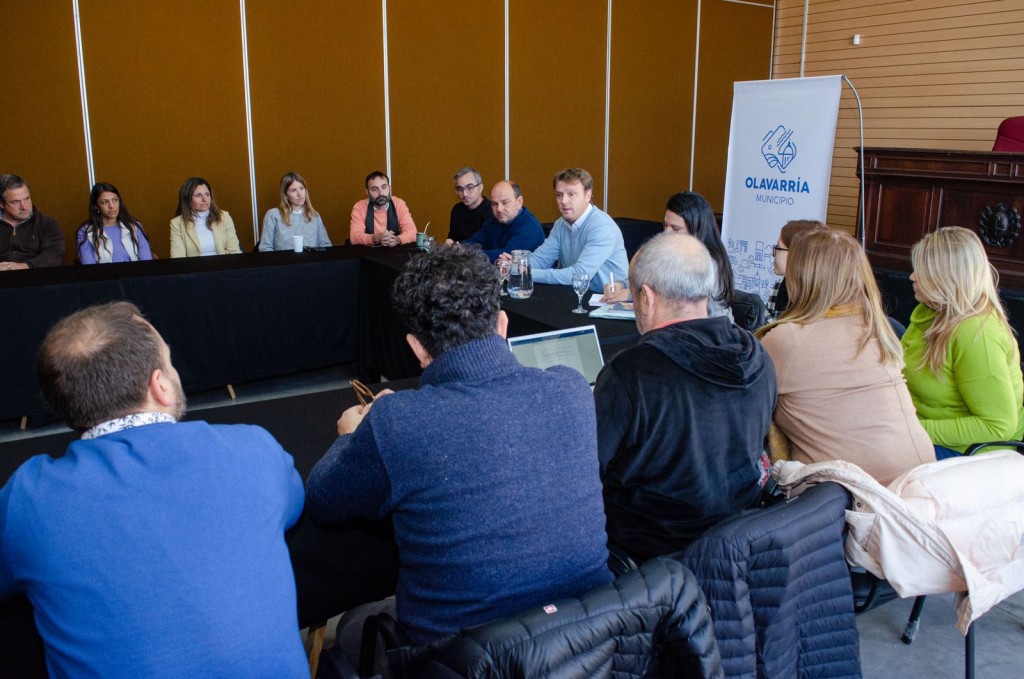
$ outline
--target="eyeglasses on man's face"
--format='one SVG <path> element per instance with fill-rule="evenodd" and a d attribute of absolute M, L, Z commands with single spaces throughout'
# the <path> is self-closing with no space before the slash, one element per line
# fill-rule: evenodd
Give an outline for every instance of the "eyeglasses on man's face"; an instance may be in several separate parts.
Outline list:
<path fill-rule="evenodd" d="M 462 186 L 455 186 L 455 192 L 460 195 L 467 193 L 480 186 L 480 183 L 473 184 Z"/>

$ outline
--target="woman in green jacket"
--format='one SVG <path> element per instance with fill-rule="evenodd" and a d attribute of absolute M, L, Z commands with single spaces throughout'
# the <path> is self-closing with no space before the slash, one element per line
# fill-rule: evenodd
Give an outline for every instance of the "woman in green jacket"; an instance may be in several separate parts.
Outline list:
<path fill-rule="evenodd" d="M 919 304 L 912 313 L 910 326 L 902 339 L 905 361 L 904 372 L 919 419 L 935 446 L 938 460 L 960 455 L 972 443 L 1020 438 L 1024 433 L 1024 392 L 1018 344 L 996 291 L 997 274 L 989 262 L 978 235 L 962 227 L 945 227 L 924 236 L 911 250 L 913 289 Z"/>

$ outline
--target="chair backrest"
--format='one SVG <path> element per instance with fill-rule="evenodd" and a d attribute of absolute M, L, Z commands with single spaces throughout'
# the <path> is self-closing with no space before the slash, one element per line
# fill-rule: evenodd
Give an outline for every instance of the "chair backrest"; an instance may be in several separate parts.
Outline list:
<path fill-rule="evenodd" d="M 739 290 L 734 291 L 735 298 L 732 307 L 734 320 L 737 325 L 752 332 L 766 323 L 766 308 L 764 302 L 758 294 Z"/>
<path fill-rule="evenodd" d="M 837 484 L 821 484 L 790 500 L 759 510 L 750 510 L 714 526 L 683 552 L 682 563 L 694 571 L 711 607 L 723 668 L 729 677 L 861 676 L 857 633 L 850 580 L 844 554 L 845 512 L 851 499 L 846 490 Z"/>
<path fill-rule="evenodd" d="M 1019 116 L 1004 119 L 999 126 L 993 148 L 993 152 L 1024 152 L 1024 116 Z"/>
<path fill-rule="evenodd" d="M 631 261 L 634 254 L 645 241 L 662 231 L 662 223 L 653 221 L 624 217 L 617 217 L 613 219 L 619 227 L 622 234 L 627 257 L 627 261 Z"/>
<path fill-rule="evenodd" d="M 692 573 L 671 557 L 658 557 L 606 585 L 593 589 L 580 597 L 560 601 L 464 631 L 442 647 L 418 677 L 536 677 L 565 676 L 571 667 L 573 676 L 660 677 L 723 677 L 707 605 Z"/>

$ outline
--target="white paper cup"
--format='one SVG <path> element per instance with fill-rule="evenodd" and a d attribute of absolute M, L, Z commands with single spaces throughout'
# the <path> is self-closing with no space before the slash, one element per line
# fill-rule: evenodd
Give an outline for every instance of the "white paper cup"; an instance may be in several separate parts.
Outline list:
<path fill-rule="evenodd" d="M 294 252 L 299 253 L 303 252 L 303 236 L 297 235 L 293 237 L 293 248 Z"/>

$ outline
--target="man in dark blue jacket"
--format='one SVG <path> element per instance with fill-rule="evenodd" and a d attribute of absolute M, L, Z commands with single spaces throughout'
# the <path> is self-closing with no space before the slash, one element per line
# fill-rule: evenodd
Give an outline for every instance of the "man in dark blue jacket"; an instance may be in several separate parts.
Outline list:
<path fill-rule="evenodd" d="M 638 561 L 683 549 L 710 525 L 757 503 L 764 473 L 763 442 L 769 428 L 777 394 L 775 374 L 769 357 L 753 336 L 724 317 L 707 318 L 707 301 L 716 288 L 714 266 L 706 248 L 692 236 L 666 232 L 650 240 L 634 256 L 629 272 L 638 328 L 642 335 L 637 345 L 617 355 L 600 373 L 594 390 L 597 412 L 599 451 L 610 546 Z"/>
<path fill-rule="evenodd" d="M 544 232 L 538 220 L 524 205 L 524 200 L 519 185 L 510 181 L 500 181 L 493 186 L 490 195 L 490 202 L 493 214 L 473 236 L 462 241 L 463 245 L 478 245 L 493 263 L 503 253 L 508 253 L 514 250 L 534 250 L 544 242 Z"/>

